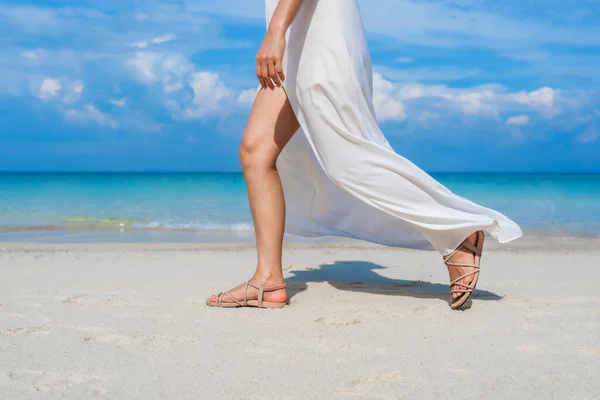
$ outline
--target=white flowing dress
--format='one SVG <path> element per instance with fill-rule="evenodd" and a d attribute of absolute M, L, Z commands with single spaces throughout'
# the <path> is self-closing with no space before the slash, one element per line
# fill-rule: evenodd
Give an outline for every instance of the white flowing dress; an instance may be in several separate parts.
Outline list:
<path fill-rule="evenodd" d="M 329 235 L 354 238 L 391 246 L 437 250 L 443 255 L 450 253 L 468 236 L 476 230 L 483 230 L 503 244 L 523 236 L 518 225 L 501 213 L 456 195 L 417 166 L 394 151 L 378 126 L 373 103 L 373 72 L 364 27 L 356 0 L 304 0 L 298 15 L 286 33 L 287 44 L 283 65 L 285 76 L 284 88 L 301 127 L 284 149 L 277 162 L 286 202 L 286 231 L 300 236 L 320 236 Z M 267 27 L 279 0 L 266 0 Z"/>

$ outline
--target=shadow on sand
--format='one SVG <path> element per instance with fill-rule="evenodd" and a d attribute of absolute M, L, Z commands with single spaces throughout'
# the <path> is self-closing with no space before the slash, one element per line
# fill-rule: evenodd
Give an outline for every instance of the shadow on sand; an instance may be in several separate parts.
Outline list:
<path fill-rule="evenodd" d="M 382 295 L 402 296 L 418 298 L 434 298 L 449 301 L 449 285 L 420 281 L 411 281 L 389 278 L 382 276 L 374 271 L 388 268 L 374 263 L 362 261 L 337 261 L 331 264 L 322 264 L 319 269 L 297 270 L 289 270 L 294 275 L 286 279 L 288 286 L 288 295 L 290 299 L 307 289 L 307 282 L 326 282 L 339 290 Z M 503 297 L 491 292 L 477 289 L 472 297 L 479 300 L 499 300 Z"/>

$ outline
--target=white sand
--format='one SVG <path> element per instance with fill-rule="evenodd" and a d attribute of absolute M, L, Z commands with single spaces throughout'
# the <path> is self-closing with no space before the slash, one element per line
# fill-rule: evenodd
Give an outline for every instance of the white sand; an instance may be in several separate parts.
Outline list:
<path fill-rule="evenodd" d="M 285 265 L 292 296 L 290 306 L 282 310 L 220 309 L 205 307 L 204 300 L 209 293 L 227 289 L 249 277 L 254 266 L 254 251 L 249 245 L 151 244 L 121 245 L 52 245 L 0 244 L 0 399 L 259 399 L 343 399 L 348 398 L 381 399 L 409 398 L 500 399 L 600 399 L 600 240 L 546 240 L 539 242 L 519 242 L 502 247 L 490 243 L 483 257 L 479 291 L 469 310 L 456 312 L 448 308 L 448 276 L 438 253 L 381 247 L 365 244 L 343 245 L 286 244 Z"/>

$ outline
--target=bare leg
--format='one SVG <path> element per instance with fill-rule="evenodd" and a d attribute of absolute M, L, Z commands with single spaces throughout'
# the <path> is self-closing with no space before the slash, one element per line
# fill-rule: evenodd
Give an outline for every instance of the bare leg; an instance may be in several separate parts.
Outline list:
<path fill-rule="evenodd" d="M 274 90 L 262 89 L 257 95 L 243 136 L 240 154 L 242 168 L 247 186 L 249 203 L 254 224 L 258 258 L 258 264 L 251 282 L 259 286 L 273 286 L 283 283 L 282 262 L 282 251 L 285 217 L 285 202 L 281 182 L 276 166 L 277 157 L 298 129 L 299 125 L 283 89 L 276 87 Z M 283 302 L 287 300 L 286 289 L 264 293 L 264 301 Z M 229 294 L 237 299 L 244 299 L 244 284 L 229 291 Z M 257 299 L 256 289 L 248 287 L 248 299 Z M 223 302 L 232 301 L 224 295 Z M 211 300 L 216 300 L 212 295 Z"/>

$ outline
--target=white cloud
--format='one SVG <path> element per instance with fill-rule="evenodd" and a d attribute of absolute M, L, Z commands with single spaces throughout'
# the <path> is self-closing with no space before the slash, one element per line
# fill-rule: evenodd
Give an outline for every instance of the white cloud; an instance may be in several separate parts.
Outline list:
<path fill-rule="evenodd" d="M 25 30 L 36 30 L 56 26 L 58 22 L 55 11 L 51 9 L 33 6 L 20 6 L 2 5 L 0 8 L 0 19 L 6 18 L 11 23 L 19 26 Z"/>
<path fill-rule="evenodd" d="M 419 116 L 418 114 L 417 120 L 422 123 L 426 124 L 430 121 L 439 119 L 442 118 L 440 114 L 428 111 L 423 111 Z"/>
<path fill-rule="evenodd" d="M 182 88 L 184 82 L 187 78 L 194 70 L 194 65 L 188 61 L 185 57 L 179 54 L 167 54 L 155 52 L 137 52 L 134 57 L 126 61 L 126 65 L 130 67 L 134 72 L 137 79 L 145 83 L 161 83 L 165 92 L 173 92 Z"/>
<path fill-rule="evenodd" d="M 42 82 L 39 92 L 38 97 L 44 101 L 46 101 L 58 95 L 62 88 L 62 85 L 59 79 L 47 78 Z"/>
<path fill-rule="evenodd" d="M 583 143 L 593 143 L 597 141 L 600 137 L 600 131 L 596 125 L 594 125 L 589 127 L 582 133 L 576 138 L 577 141 Z"/>
<path fill-rule="evenodd" d="M 395 98 L 395 88 L 394 84 L 386 80 L 379 74 L 375 73 L 373 83 L 373 99 L 376 116 L 379 121 L 394 120 L 404 120 L 406 117 L 404 104 L 399 99 Z"/>
<path fill-rule="evenodd" d="M 112 104 L 119 107 L 123 107 L 126 105 L 127 101 L 128 100 L 124 98 L 122 99 L 111 99 L 110 102 Z"/>
<path fill-rule="evenodd" d="M 139 49 L 143 49 L 147 47 L 148 46 L 148 42 L 146 41 L 137 41 L 139 42 L 134 42 L 130 44 L 133 47 L 135 47 Z"/>
<path fill-rule="evenodd" d="M 485 115 L 494 117 L 498 115 L 499 109 L 498 104 L 501 99 L 501 93 L 504 88 L 500 85 L 482 85 L 477 87 L 460 89 L 450 88 L 445 85 L 427 85 L 411 83 L 398 86 L 398 97 L 405 101 L 416 101 L 421 99 L 442 100 L 442 102 L 437 104 L 448 108 L 457 109 L 467 115 Z"/>
<path fill-rule="evenodd" d="M 184 0 L 190 11 L 214 14 L 244 18 L 265 19 L 264 7 L 260 7 L 248 0 L 228 0 L 225 2 L 213 1 Z"/>
<path fill-rule="evenodd" d="M 144 52 L 137 52 L 134 58 L 132 58 L 126 61 L 126 65 L 135 71 L 136 75 L 134 76 L 139 80 L 143 82 L 155 82 L 158 78 L 155 64 L 159 61 L 158 59 L 158 55 L 154 53 Z"/>
<path fill-rule="evenodd" d="M 192 75 L 189 83 L 193 91 L 194 95 L 191 105 L 181 111 L 181 115 L 186 118 L 201 118 L 212 115 L 227 113 L 232 105 L 232 100 L 235 99 L 233 91 L 226 87 L 217 74 L 206 72 L 197 72 Z"/>
<path fill-rule="evenodd" d="M 527 110 L 535 110 L 550 116 L 554 116 L 560 111 L 559 104 L 562 100 L 560 91 L 547 87 L 529 92 L 522 91 L 518 92 L 510 92 L 505 86 L 498 84 L 489 84 L 466 88 L 451 88 L 445 85 L 427 85 L 415 83 L 407 84 L 393 84 L 393 88 L 388 89 L 392 97 L 406 104 L 427 101 L 430 107 L 452 109 L 457 110 L 466 115 L 477 115 L 497 118 L 502 111 Z"/>
<path fill-rule="evenodd" d="M 64 103 L 72 103 L 78 101 L 81 96 L 83 92 L 84 88 L 84 84 L 80 81 L 73 81 L 75 82 L 70 82 L 66 88 L 67 92 L 63 99 Z"/>
<path fill-rule="evenodd" d="M 238 105 L 242 107 L 251 107 L 253 104 L 255 99 L 258 92 L 258 88 L 251 88 L 253 89 L 248 89 L 243 91 L 238 95 L 237 100 Z"/>
<path fill-rule="evenodd" d="M 358 0 L 366 28 L 369 33 L 382 34 L 400 39 L 404 43 L 452 47 L 466 43 L 487 48 L 514 49 L 527 49 L 546 44 L 558 44 L 588 46 L 598 46 L 600 42 L 600 31 L 594 20 L 586 17 L 592 12 L 584 12 L 566 2 L 554 1 L 541 11 L 536 2 L 520 2 L 516 4 L 510 1 L 494 2 L 475 0 L 458 1 L 454 0 L 378 0 L 375 7 L 372 0 Z M 188 7 L 196 11 L 235 17 L 265 19 L 259 7 L 254 7 L 248 0 L 229 0 L 224 2 L 187 0 Z M 557 17 L 566 11 L 579 23 L 560 23 Z M 560 14 L 555 11 L 562 7 Z"/>
<path fill-rule="evenodd" d="M 523 91 L 511 94 L 510 93 L 510 98 L 516 102 L 519 103 L 531 106 L 535 108 L 551 110 L 553 109 L 557 97 L 559 93 L 558 91 L 549 87 L 544 87 L 540 89 L 530 92 L 525 92 Z"/>
<path fill-rule="evenodd" d="M 78 110 L 74 109 L 69 109 L 65 111 L 65 116 L 70 119 L 77 120 L 90 120 L 95 122 L 100 125 L 107 126 L 114 129 L 118 128 L 118 123 L 111 118 L 106 114 L 97 109 L 94 105 L 90 104 L 86 104 L 83 108 Z"/>
<path fill-rule="evenodd" d="M 492 90 L 486 89 L 481 90 L 461 91 L 446 94 L 442 97 L 458 106 L 464 114 L 475 115 L 485 115 L 494 117 L 498 115 L 497 93 Z"/>
<path fill-rule="evenodd" d="M 163 100 L 166 108 L 170 111 L 175 118 L 194 119 L 223 116 L 233 113 L 238 108 L 248 108 L 253 102 L 257 89 L 249 89 L 238 92 L 226 86 L 217 73 L 205 71 L 197 71 L 195 66 L 184 55 L 173 53 L 147 52 L 137 52 L 135 56 L 125 62 L 138 80 L 150 86 L 156 85 L 160 87 L 165 97 Z"/>
<path fill-rule="evenodd" d="M 21 52 L 21 56 L 31 61 L 38 61 L 43 58 L 46 54 L 47 52 L 41 49 L 37 49 L 33 50 L 28 50 Z"/>
<path fill-rule="evenodd" d="M 517 11 L 526 7 L 519 2 L 519 7 L 507 5 L 504 10 L 492 10 L 494 4 L 507 2 L 491 2 L 470 1 L 457 7 L 456 1 L 378 0 L 376 7 L 372 6 L 372 0 L 359 0 L 366 28 L 369 32 L 391 36 L 400 39 L 404 43 L 453 47 L 463 43 L 489 48 L 514 49 L 529 48 L 546 44 L 556 44 L 590 46 L 598 46 L 600 42 L 600 31 L 597 26 L 589 22 L 569 25 L 552 23 L 548 20 L 555 22 L 555 15 L 550 18 L 537 18 L 540 13 L 536 10 L 532 15 Z M 547 10 L 553 10 L 552 6 Z"/>
<path fill-rule="evenodd" d="M 45 78 L 41 84 L 37 95 L 42 101 L 47 101 L 60 95 L 65 95 L 61 98 L 64 103 L 73 103 L 80 99 L 84 89 L 84 85 L 83 82 L 78 80 L 72 81 L 65 79 Z"/>
<path fill-rule="evenodd" d="M 401 63 L 412 63 L 416 60 L 410 57 L 399 57 L 395 59 L 396 62 Z"/>
<path fill-rule="evenodd" d="M 166 43 L 175 39 L 176 39 L 176 35 L 172 34 L 164 34 L 166 35 L 159 36 L 149 40 L 135 42 L 130 45 L 133 47 L 135 47 L 139 49 L 143 49 L 147 48 L 150 44 L 161 44 Z"/>
<path fill-rule="evenodd" d="M 521 115 L 517 116 L 513 116 L 507 119 L 506 124 L 508 125 L 525 126 L 529 124 L 530 122 L 530 117 L 527 115 Z"/>
<path fill-rule="evenodd" d="M 152 43 L 157 44 L 162 44 L 176 39 L 176 35 L 172 34 L 166 34 L 155 38 L 151 40 Z"/>

